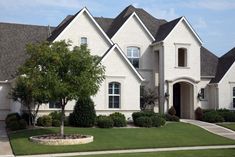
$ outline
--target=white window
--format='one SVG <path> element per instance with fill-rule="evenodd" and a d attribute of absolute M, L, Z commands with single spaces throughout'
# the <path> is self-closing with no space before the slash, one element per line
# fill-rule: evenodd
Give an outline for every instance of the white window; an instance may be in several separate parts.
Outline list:
<path fill-rule="evenodd" d="M 111 82 L 110 84 L 109 82 L 109 87 L 108 91 L 109 97 L 109 108 L 120 108 L 120 95 L 121 97 L 120 92 L 120 83 L 116 82 Z"/>
<path fill-rule="evenodd" d="M 49 104 L 49 108 L 60 108 L 60 105 L 58 101 L 50 101 Z"/>
<path fill-rule="evenodd" d="M 140 48 L 139 47 L 135 47 L 131 46 L 132 47 L 127 47 L 127 56 L 130 61 L 135 68 L 139 68 L 139 64 L 140 52 Z"/>
<path fill-rule="evenodd" d="M 87 37 L 81 37 L 81 41 L 80 45 L 87 45 Z"/>
<path fill-rule="evenodd" d="M 235 108 L 235 87 L 233 87 L 233 108 Z"/>
<path fill-rule="evenodd" d="M 178 67 L 187 67 L 187 49 L 183 48 L 179 48 L 178 51 Z"/>

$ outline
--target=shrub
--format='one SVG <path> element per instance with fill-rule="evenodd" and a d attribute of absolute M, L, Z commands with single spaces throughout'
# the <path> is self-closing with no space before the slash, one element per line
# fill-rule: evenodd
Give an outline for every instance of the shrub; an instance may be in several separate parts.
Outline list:
<path fill-rule="evenodd" d="M 91 98 L 83 98 L 78 100 L 74 108 L 74 110 L 72 114 L 70 114 L 69 118 L 69 122 L 72 126 L 79 127 L 90 127 L 94 126 L 95 122 L 96 115 L 94 107 L 94 104 Z"/>
<path fill-rule="evenodd" d="M 32 119 L 30 118 L 30 114 L 25 112 L 21 115 L 22 119 L 24 119 L 27 123 L 28 125 L 32 125 Z"/>
<path fill-rule="evenodd" d="M 21 115 L 20 117 L 19 113 L 11 113 L 9 114 L 8 114 L 5 120 L 5 123 L 7 127 L 9 123 L 9 122 L 15 120 L 20 120 L 21 119 Z"/>
<path fill-rule="evenodd" d="M 141 127 L 152 127 L 152 121 L 151 117 L 143 116 L 142 117 L 138 117 L 136 120 L 135 125 Z"/>
<path fill-rule="evenodd" d="M 168 115 L 169 114 L 173 116 L 176 115 L 176 111 L 173 105 L 168 111 Z"/>
<path fill-rule="evenodd" d="M 59 120 L 60 121 L 62 116 L 62 112 L 54 111 L 50 113 L 49 116 L 51 116 L 52 120 Z"/>
<path fill-rule="evenodd" d="M 202 120 L 207 122 L 214 123 L 220 122 L 224 122 L 224 118 L 220 115 L 219 116 L 218 112 L 214 111 L 208 111 L 210 112 L 205 112 L 203 115 L 203 116 Z"/>
<path fill-rule="evenodd" d="M 96 123 L 98 127 L 103 128 L 112 128 L 114 124 L 114 123 L 111 117 L 102 115 L 101 115 L 97 117 Z"/>
<path fill-rule="evenodd" d="M 23 119 L 18 120 L 14 119 L 14 120 L 9 121 L 8 125 L 7 129 L 8 128 L 12 131 L 14 131 L 24 129 L 27 127 L 27 122 Z"/>
<path fill-rule="evenodd" d="M 43 116 L 38 118 L 37 121 L 37 125 L 40 126 L 47 127 L 52 126 L 52 120 L 51 116 L 47 115 L 43 115 Z"/>
<path fill-rule="evenodd" d="M 218 109 L 220 110 L 216 110 L 216 111 L 219 115 L 223 117 L 226 122 L 235 122 L 235 112 L 233 111 L 232 111 L 225 109 Z"/>
<path fill-rule="evenodd" d="M 126 121 L 125 115 L 121 113 L 117 112 L 110 114 L 111 119 L 113 120 L 115 128 L 116 127 L 122 127 L 126 126 L 127 122 Z"/>
<path fill-rule="evenodd" d="M 27 123 L 24 119 L 21 119 L 20 121 L 19 119 L 20 129 L 26 129 L 27 125 Z"/>
<path fill-rule="evenodd" d="M 166 123 L 165 119 L 161 118 L 163 117 L 156 116 L 152 116 L 151 119 L 153 128 L 154 127 L 159 127 L 165 125 L 165 121 Z"/>
<path fill-rule="evenodd" d="M 178 117 L 174 115 L 166 114 L 165 116 L 165 120 L 168 121 L 172 121 L 179 122 L 179 117 Z"/>
<path fill-rule="evenodd" d="M 199 106 L 195 111 L 195 119 L 198 120 L 202 120 L 203 115 L 203 111 Z"/>
<path fill-rule="evenodd" d="M 132 115 L 133 121 L 136 126 L 136 119 L 140 117 L 149 117 L 156 116 L 160 116 L 160 115 L 152 111 L 142 111 L 138 112 L 134 112 Z"/>
<path fill-rule="evenodd" d="M 57 127 L 59 127 L 61 125 L 61 121 L 56 119 L 53 119 L 52 122 L 52 126 Z"/>

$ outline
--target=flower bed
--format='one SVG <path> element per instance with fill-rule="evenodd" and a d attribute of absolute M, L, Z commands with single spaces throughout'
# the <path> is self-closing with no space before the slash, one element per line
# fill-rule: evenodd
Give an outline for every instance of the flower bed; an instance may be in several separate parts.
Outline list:
<path fill-rule="evenodd" d="M 28 139 L 31 141 L 39 144 L 50 145 L 69 145 L 84 144 L 88 143 L 93 142 L 93 136 L 87 135 L 74 134 L 70 135 L 64 135 L 64 137 L 62 137 L 58 134 L 49 134 L 45 135 L 33 136 Z"/>

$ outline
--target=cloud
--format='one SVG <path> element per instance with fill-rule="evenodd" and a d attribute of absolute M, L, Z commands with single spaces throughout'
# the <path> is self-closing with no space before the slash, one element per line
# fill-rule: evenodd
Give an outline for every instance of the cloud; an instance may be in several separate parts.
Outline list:
<path fill-rule="evenodd" d="M 201 8 L 211 10 L 219 11 L 235 9 L 235 1 L 233 0 L 198 0 L 185 3 L 187 2 L 181 3 L 186 7 L 191 8 L 195 8 L 199 9 Z"/>

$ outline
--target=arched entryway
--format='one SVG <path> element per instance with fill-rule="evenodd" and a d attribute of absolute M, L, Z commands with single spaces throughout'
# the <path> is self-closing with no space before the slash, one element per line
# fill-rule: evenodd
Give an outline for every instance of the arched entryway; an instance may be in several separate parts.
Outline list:
<path fill-rule="evenodd" d="M 187 82 L 178 82 L 173 85 L 173 105 L 176 111 L 176 115 L 181 118 L 185 118 L 190 119 L 188 118 L 193 118 L 193 99 L 193 85 Z"/>

